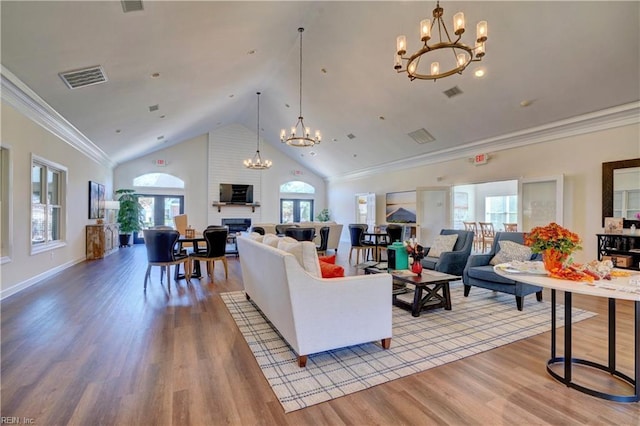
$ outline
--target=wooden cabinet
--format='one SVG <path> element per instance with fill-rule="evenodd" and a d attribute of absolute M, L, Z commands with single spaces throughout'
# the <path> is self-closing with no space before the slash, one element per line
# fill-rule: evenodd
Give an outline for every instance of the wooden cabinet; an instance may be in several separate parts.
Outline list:
<path fill-rule="evenodd" d="M 119 224 L 115 223 L 109 223 L 105 224 L 87 225 L 86 230 L 86 256 L 87 260 L 104 258 L 118 250 L 119 244 Z"/>
<path fill-rule="evenodd" d="M 615 261 L 617 267 L 637 270 L 640 269 L 640 234 L 597 234 L 598 240 L 598 260 L 603 260 L 605 257 Z"/>

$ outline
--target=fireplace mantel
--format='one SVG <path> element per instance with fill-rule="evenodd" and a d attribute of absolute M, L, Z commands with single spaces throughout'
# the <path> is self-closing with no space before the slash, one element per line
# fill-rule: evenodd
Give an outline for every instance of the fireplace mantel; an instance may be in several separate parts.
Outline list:
<path fill-rule="evenodd" d="M 212 205 L 213 207 L 217 207 L 218 212 L 221 212 L 221 208 L 224 207 L 251 207 L 253 213 L 254 211 L 255 213 L 255 208 L 260 207 L 260 203 L 249 203 L 243 204 L 229 203 L 213 202 Z"/>

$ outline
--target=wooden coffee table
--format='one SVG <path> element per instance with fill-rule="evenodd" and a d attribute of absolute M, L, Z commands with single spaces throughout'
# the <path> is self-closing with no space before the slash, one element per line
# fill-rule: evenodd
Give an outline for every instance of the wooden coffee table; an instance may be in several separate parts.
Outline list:
<path fill-rule="evenodd" d="M 421 311 L 439 308 L 443 308 L 446 310 L 452 310 L 449 282 L 460 280 L 459 276 L 452 275 L 440 272 L 427 270 L 423 270 L 422 274 L 419 276 L 405 274 L 401 272 L 391 272 L 394 283 L 404 283 L 414 285 L 415 289 L 412 303 L 397 298 L 398 294 L 394 293 L 392 296 L 394 305 L 406 309 L 411 310 L 412 316 L 416 317 L 420 316 Z"/>

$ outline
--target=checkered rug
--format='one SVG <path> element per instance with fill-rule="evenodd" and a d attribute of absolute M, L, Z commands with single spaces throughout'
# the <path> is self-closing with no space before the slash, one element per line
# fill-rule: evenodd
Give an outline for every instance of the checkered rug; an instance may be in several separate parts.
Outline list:
<path fill-rule="evenodd" d="M 451 284 L 452 312 L 441 309 L 423 312 L 419 318 L 412 317 L 410 312 L 396 307 L 393 308 L 393 333 L 390 350 L 383 350 L 378 343 L 368 343 L 310 355 L 305 369 L 297 366 L 297 356 L 251 301 L 246 300 L 244 292 L 231 292 L 220 295 L 252 351 L 265 376 L 286 412 L 290 412 L 368 388 L 383 383 L 454 361 L 550 330 L 550 302 L 536 302 L 535 295 L 526 296 L 523 312 L 517 310 L 514 296 L 473 287 L 468 298 L 463 297 L 463 287 L 460 281 Z M 574 308 L 573 318 L 575 322 L 590 318 L 596 314 Z M 558 309 L 558 325 L 563 324 L 563 311 Z"/>

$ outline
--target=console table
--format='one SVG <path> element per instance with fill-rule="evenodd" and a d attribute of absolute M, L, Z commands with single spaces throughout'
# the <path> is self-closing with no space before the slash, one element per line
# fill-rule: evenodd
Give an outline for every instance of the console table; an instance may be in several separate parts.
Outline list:
<path fill-rule="evenodd" d="M 619 277 L 611 281 L 596 281 L 596 283 L 604 283 L 608 285 L 617 286 L 618 289 L 601 288 L 586 283 L 564 280 L 542 276 L 519 274 L 517 279 L 526 283 L 551 289 L 552 296 L 551 329 L 551 357 L 547 363 L 547 371 L 554 378 L 567 386 L 596 397 L 617 402 L 640 402 L 640 394 L 638 383 L 640 376 L 640 314 L 640 293 L 631 291 L 640 288 L 637 284 L 633 284 L 632 280 L 640 280 L 640 273 L 634 271 L 631 277 Z M 572 350 L 572 293 L 608 298 L 608 366 L 588 360 L 573 357 Z M 635 352 L 634 357 L 634 378 L 616 370 L 616 300 L 629 300 L 634 302 L 634 328 L 633 335 Z M 574 364 L 585 365 L 608 373 L 620 379 L 630 385 L 634 393 L 630 395 L 616 395 L 603 392 L 575 383 L 572 377 L 572 368 Z M 556 290 L 564 291 L 564 308 L 565 312 L 564 327 L 564 356 L 556 356 Z M 560 374 L 552 370 L 551 366 L 560 363 L 564 365 L 564 373 Z M 512 275 L 495 267 L 496 274 L 513 277 Z"/>
<path fill-rule="evenodd" d="M 602 260 L 604 256 L 623 256 L 631 259 L 631 264 L 627 266 L 619 264 L 615 266 L 636 270 L 640 269 L 640 234 L 596 234 L 598 239 L 598 260 Z"/>

